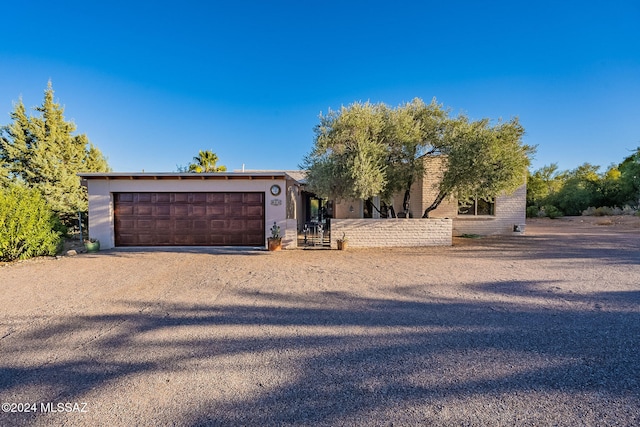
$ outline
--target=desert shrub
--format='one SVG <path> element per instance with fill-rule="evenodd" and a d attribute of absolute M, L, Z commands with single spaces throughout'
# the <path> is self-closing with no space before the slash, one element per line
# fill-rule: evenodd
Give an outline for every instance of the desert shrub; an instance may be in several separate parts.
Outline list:
<path fill-rule="evenodd" d="M 55 255 L 61 242 L 60 232 L 55 230 L 60 226 L 58 219 L 46 203 L 41 193 L 37 190 L 15 185 L 0 191 L 0 261 L 9 261 L 45 255 Z"/>
<path fill-rule="evenodd" d="M 608 216 L 613 215 L 613 209 L 609 207 L 603 206 L 596 209 L 595 208 L 594 216 Z"/>
<path fill-rule="evenodd" d="M 626 205 L 622 208 L 615 206 L 613 208 L 605 206 L 599 207 L 597 208 L 593 207 L 589 207 L 581 213 L 584 216 L 607 216 L 630 215 L 634 215 L 637 211 L 629 205 Z"/>
<path fill-rule="evenodd" d="M 535 218 L 540 216 L 540 208 L 539 208 L 536 206 L 528 206 L 526 210 L 526 217 L 529 218 Z"/>
<path fill-rule="evenodd" d="M 556 206 L 552 205 L 546 205 L 548 206 L 543 206 L 540 210 L 540 212 L 539 216 L 548 217 L 552 219 L 554 219 L 563 216 L 563 212 L 559 210 Z"/>

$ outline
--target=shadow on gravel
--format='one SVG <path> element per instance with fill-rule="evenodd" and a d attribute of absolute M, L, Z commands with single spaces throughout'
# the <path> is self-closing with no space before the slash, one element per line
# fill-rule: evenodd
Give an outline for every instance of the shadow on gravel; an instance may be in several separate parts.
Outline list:
<path fill-rule="evenodd" d="M 640 264 L 640 234 L 620 234 L 610 235 L 594 234 L 554 235 L 547 235 L 506 237 L 489 237 L 477 240 L 474 245 L 466 245 L 458 249 L 473 256 L 489 258 L 530 260 L 553 259 L 588 259 L 594 262 L 609 264 L 627 264 L 636 265 Z"/>
<path fill-rule="evenodd" d="M 597 294 L 583 300 L 584 310 L 571 310 L 501 302 L 479 302 L 467 299 L 417 300 L 411 287 L 398 290 L 394 299 L 362 299 L 346 293 L 317 293 L 301 300 L 278 294 L 256 295 L 255 306 L 163 305 L 153 312 L 144 312 L 145 303 L 135 315 L 67 317 L 56 328 L 38 330 L 23 339 L 19 348 L 2 347 L 4 355 L 25 350 L 46 352 L 60 334 L 111 328 L 113 332 L 78 349 L 75 361 L 58 362 L 54 359 L 35 369 L 6 366 L 0 361 L 0 391 L 4 397 L 23 390 L 38 390 L 47 401 L 80 399 L 85 392 L 132 375 L 156 375 L 180 369 L 181 365 L 200 360 L 215 365 L 219 357 L 255 355 L 254 364 L 243 367 L 249 372 L 262 364 L 261 355 L 272 352 L 289 355 L 273 368 L 296 373 L 295 380 L 274 386 L 268 378 L 255 377 L 252 385 L 266 390 L 244 398 L 203 398 L 199 413 L 172 413 L 176 425 L 281 425 L 285 424 L 328 425 L 386 422 L 442 421 L 442 407 L 480 397 L 496 402 L 507 396 L 527 406 L 527 393 L 556 393 L 570 396 L 568 410 L 580 413 L 588 403 L 592 416 L 626 425 L 640 417 L 640 364 L 637 352 L 640 347 L 639 292 Z M 515 294 L 562 301 L 563 295 L 548 291 L 552 283 L 509 282 L 480 284 L 477 291 L 494 294 Z M 145 344 L 140 335 L 160 329 L 169 333 L 160 353 L 157 342 Z M 225 326 L 243 326 L 243 337 L 215 333 Z M 467 422 L 479 422 L 480 413 L 469 406 Z M 188 332 L 204 326 L 210 332 L 205 339 Z M 610 412 L 612 401 L 625 410 Z M 122 362 L 124 353 L 130 362 Z"/>

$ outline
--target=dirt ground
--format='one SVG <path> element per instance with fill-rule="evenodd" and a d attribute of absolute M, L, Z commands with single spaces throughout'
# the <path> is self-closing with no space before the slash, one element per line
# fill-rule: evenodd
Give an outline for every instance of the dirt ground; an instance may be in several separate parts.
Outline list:
<path fill-rule="evenodd" d="M 640 217 L 580 217 L 527 221 L 525 235 L 471 239 L 455 238 L 454 247 L 263 252 L 233 249 L 115 250 L 0 265 L 0 425 L 149 426 L 153 425 L 199 426 L 210 425 L 640 425 Z"/>

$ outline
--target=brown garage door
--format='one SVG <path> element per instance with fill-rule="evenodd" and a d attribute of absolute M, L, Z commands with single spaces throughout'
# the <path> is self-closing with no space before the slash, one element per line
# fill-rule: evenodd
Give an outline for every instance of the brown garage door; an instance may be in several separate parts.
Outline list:
<path fill-rule="evenodd" d="M 155 193 L 114 193 L 115 246 L 260 246 L 265 245 L 264 202 L 264 193 L 251 192 L 247 193 L 154 192 Z"/>

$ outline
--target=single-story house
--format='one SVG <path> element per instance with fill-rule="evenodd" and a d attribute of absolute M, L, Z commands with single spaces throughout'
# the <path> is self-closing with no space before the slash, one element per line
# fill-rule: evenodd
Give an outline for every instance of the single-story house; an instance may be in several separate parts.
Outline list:
<path fill-rule="evenodd" d="M 183 173 L 83 173 L 79 174 L 88 191 L 89 201 L 89 236 L 100 240 L 102 248 L 108 249 L 119 246 L 243 246 L 264 247 L 274 222 L 280 227 L 284 246 L 294 246 L 297 238 L 295 215 L 287 210 L 295 207 L 295 203 L 287 201 L 296 192 L 297 181 L 285 172 Z"/>
<path fill-rule="evenodd" d="M 265 247 L 273 225 L 280 227 L 284 248 L 292 248 L 316 238 L 314 243 L 335 245 L 336 238 L 348 237 L 350 246 L 418 246 L 451 245 L 452 235 L 473 234 L 506 234 L 521 230 L 525 220 L 526 190 L 525 184 L 512 195 L 497 197 L 492 204 L 479 200 L 471 206 L 459 206 L 455 199 L 446 200 L 430 214 L 430 219 L 385 218 L 379 199 L 330 201 L 320 199 L 306 190 L 304 171 L 253 171 L 214 173 L 79 173 L 89 192 L 89 236 L 100 240 L 102 248 L 133 246 L 236 246 Z M 426 164 L 428 174 L 412 187 L 409 210 L 413 217 L 419 218 L 435 196 L 435 184 L 439 178 L 439 164 L 437 159 Z M 392 203 L 395 212 L 402 212 L 403 197 L 399 196 Z"/>
<path fill-rule="evenodd" d="M 480 199 L 476 200 L 470 205 L 464 205 L 460 203 L 453 197 L 443 200 L 441 204 L 429 214 L 429 218 L 452 218 L 452 236 L 461 236 L 466 234 L 489 235 L 504 235 L 523 232 L 526 218 L 526 182 L 512 194 L 506 195 L 498 195 L 491 203 Z M 435 200 L 438 193 L 437 187 L 443 175 L 443 156 L 424 156 L 425 173 L 422 179 L 415 182 L 411 188 L 409 202 L 409 216 L 415 218 L 421 218 L 425 210 Z M 333 217 L 349 219 L 368 218 L 380 218 L 383 205 L 377 197 L 367 201 L 359 200 L 350 200 L 338 202 L 333 208 Z M 391 205 L 394 212 L 399 213 L 403 211 L 404 194 L 399 194 L 393 198 Z"/>

